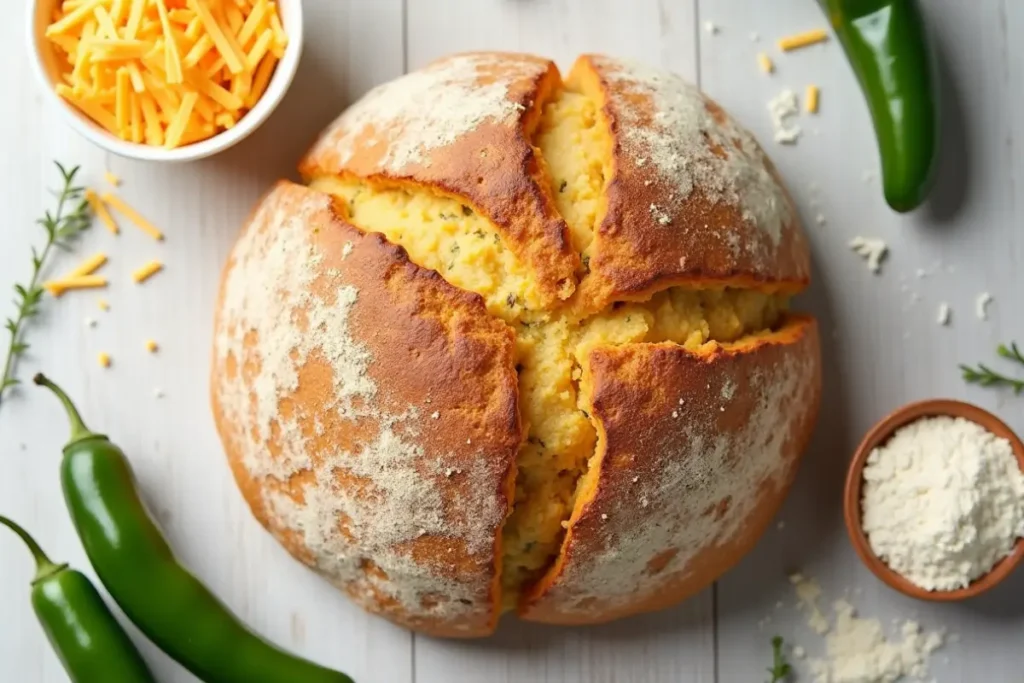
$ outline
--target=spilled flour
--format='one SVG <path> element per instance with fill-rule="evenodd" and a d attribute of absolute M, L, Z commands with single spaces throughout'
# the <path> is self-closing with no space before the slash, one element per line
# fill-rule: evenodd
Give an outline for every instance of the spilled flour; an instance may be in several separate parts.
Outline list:
<path fill-rule="evenodd" d="M 802 574 L 797 573 L 790 576 L 790 581 L 793 586 L 798 599 L 798 608 L 806 614 L 808 626 L 819 635 L 826 635 L 830 628 L 828 620 L 822 612 L 819 606 L 818 601 L 822 594 L 821 588 L 815 581 L 805 579 Z"/>
<path fill-rule="evenodd" d="M 825 638 L 826 651 L 824 657 L 809 658 L 808 663 L 814 683 L 893 683 L 907 677 L 920 680 L 928 676 L 928 661 L 933 652 L 941 647 L 945 637 L 942 631 L 924 631 L 918 622 L 911 620 L 898 621 L 896 632 L 888 635 L 878 619 L 857 616 L 856 608 L 845 598 L 832 603 L 832 621 L 825 615 L 818 604 L 823 592 L 817 582 L 797 573 L 789 577 L 797 595 L 799 608 L 806 616 L 810 628 Z M 794 647 L 794 656 L 798 648 Z"/>

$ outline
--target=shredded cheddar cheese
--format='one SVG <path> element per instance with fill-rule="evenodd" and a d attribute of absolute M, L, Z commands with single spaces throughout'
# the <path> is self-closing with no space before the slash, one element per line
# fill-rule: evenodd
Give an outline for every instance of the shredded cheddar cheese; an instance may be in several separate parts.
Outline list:
<path fill-rule="evenodd" d="M 131 222 L 154 239 L 160 241 L 164 239 L 163 233 L 122 200 L 114 195 L 109 193 L 104 193 L 100 198 L 102 202 L 113 208 L 124 216 Z"/>
<path fill-rule="evenodd" d="M 109 354 L 105 352 L 98 353 L 97 359 L 100 366 L 104 368 L 109 368 L 111 365 L 111 358 Z"/>
<path fill-rule="evenodd" d="M 814 85 L 808 85 L 806 89 L 805 98 L 805 110 L 809 113 L 818 113 L 819 101 L 820 92 L 818 87 Z"/>
<path fill-rule="evenodd" d="M 764 73 L 770 74 L 774 72 L 774 63 L 766 53 L 762 52 L 757 55 L 757 57 L 759 66 Z"/>
<path fill-rule="evenodd" d="M 93 275 L 86 275 L 82 276 L 72 276 L 56 280 L 46 281 L 43 286 L 53 297 L 59 297 L 67 291 L 71 290 L 106 287 L 108 283 L 106 279 L 102 277 Z"/>
<path fill-rule="evenodd" d="M 165 65 L 164 69 L 167 76 L 167 83 L 172 84 L 181 84 L 184 79 L 180 55 L 178 50 L 177 39 L 172 30 L 165 2 L 164 0 L 155 0 L 162 30 Z"/>
<path fill-rule="evenodd" d="M 104 311 L 109 311 L 110 307 L 109 303 L 105 299 L 100 299 L 97 303 L 98 307 Z"/>
<path fill-rule="evenodd" d="M 146 341 L 145 346 L 146 350 L 151 353 L 155 353 L 159 348 L 157 342 L 151 339 Z"/>
<path fill-rule="evenodd" d="M 108 184 L 112 186 L 117 187 L 121 184 L 121 179 L 117 175 L 112 172 L 108 170 L 104 174 L 104 178 Z"/>
<path fill-rule="evenodd" d="M 91 275 L 106 263 L 107 257 L 105 253 L 98 253 L 84 261 L 74 269 L 63 279 L 79 277 Z"/>
<path fill-rule="evenodd" d="M 116 235 L 120 232 L 117 224 L 112 217 L 101 199 L 92 189 L 86 190 L 85 196 L 93 211 L 104 225 L 111 233 Z"/>
<path fill-rule="evenodd" d="M 215 17 L 210 9 L 200 0 L 188 0 L 188 7 L 194 11 L 213 41 L 218 51 L 233 74 L 239 74 L 245 70 L 243 56 L 231 29 Z"/>
<path fill-rule="evenodd" d="M 288 43 L 274 0 L 64 0 L 57 8 L 45 34 L 68 64 L 55 92 L 97 124 L 119 138 L 136 143 L 173 148 L 204 140 L 232 127 L 260 100 Z"/>
<path fill-rule="evenodd" d="M 828 37 L 827 31 L 823 29 L 814 29 L 806 32 L 785 37 L 778 41 L 779 48 L 784 51 L 790 51 L 826 41 Z"/>
<path fill-rule="evenodd" d="M 163 267 L 162 263 L 156 260 L 153 260 L 133 272 L 132 277 L 136 283 L 141 283 L 145 281 L 161 270 Z"/>

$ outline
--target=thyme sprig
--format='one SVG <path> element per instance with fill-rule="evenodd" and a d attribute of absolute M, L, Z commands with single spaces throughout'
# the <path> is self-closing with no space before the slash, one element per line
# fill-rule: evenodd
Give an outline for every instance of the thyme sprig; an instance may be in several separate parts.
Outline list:
<path fill-rule="evenodd" d="M 766 670 L 772 677 L 768 683 L 779 683 L 787 680 L 792 672 L 792 668 L 786 659 L 784 651 L 784 639 L 780 636 L 774 636 L 771 641 L 773 653 L 773 665 Z"/>
<path fill-rule="evenodd" d="M 997 353 L 1000 357 L 1011 360 L 1024 365 L 1024 355 L 1016 343 L 1011 342 L 1010 346 L 1000 345 L 997 349 Z"/>
<path fill-rule="evenodd" d="M 1008 376 L 992 369 L 986 365 L 980 363 L 975 367 L 964 365 L 960 366 L 963 378 L 966 382 L 986 387 L 1009 387 L 1018 395 L 1024 393 L 1024 380 Z M 1008 345 L 1000 345 L 997 349 L 997 356 L 1024 366 L 1024 353 L 1015 342 Z"/>
<path fill-rule="evenodd" d="M 27 284 L 14 284 L 16 314 L 5 321 L 4 327 L 9 335 L 9 344 L 0 378 L 0 402 L 9 389 L 20 383 L 14 375 L 17 361 L 30 347 L 24 340 L 24 332 L 28 321 L 39 314 L 43 295 L 42 274 L 55 249 L 68 249 L 74 239 L 91 225 L 90 206 L 85 196 L 85 188 L 74 184 L 79 170 L 78 165 L 69 169 L 55 161 L 61 176 L 62 188 L 54 193 L 58 203 L 54 212 L 48 211 L 36 223 L 42 227 L 46 234 L 46 242 L 41 250 L 31 247 L 32 274 Z"/>

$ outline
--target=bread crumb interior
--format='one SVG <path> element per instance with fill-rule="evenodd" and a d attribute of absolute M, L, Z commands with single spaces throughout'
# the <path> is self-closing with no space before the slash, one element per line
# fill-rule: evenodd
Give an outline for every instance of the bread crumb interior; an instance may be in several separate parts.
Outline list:
<path fill-rule="evenodd" d="M 612 174 L 612 157 L 607 123 L 599 106 L 598 94 L 583 94 L 572 82 L 544 106 L 543 114 L 534 141 L 545 163 L 551 191 L 559 210 L 569 227 L 572 245 L 581 256 L 584 264 L 588 261 L 597 223 L 606 214 L 607 204 L 605 187 Z"/>
<path fill-rule="evenodd" d="M 390 241 L 405 247 L 412 261 L 421 266 L 435 271 L 456 287 L 481 294 L 490 313 L 504 319 L 515 319 L 525 311 L 541 308 L 542 299 L 529 270 L 504 243 L 492 223 L 459 199 L 426 190 L 369 181 L 353 177 L 321 176 L 310 182 L 310 188 L 330 194 L 343 201 L 347 220 L 361 229 L 382 234 Z"/>

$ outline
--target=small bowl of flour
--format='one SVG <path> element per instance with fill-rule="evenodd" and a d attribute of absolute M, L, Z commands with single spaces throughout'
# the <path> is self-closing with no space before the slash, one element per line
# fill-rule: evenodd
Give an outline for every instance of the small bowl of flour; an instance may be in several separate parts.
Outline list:
<path fill-rule="evenodd" d="M 1024 558 L 1024 444 L 999 418 L 975 406 L 951 400 L 933 400 L 908 405 L 878 423 L 860 445 L 848 471 L 844 500 L 845 523 L 856 551 L 871 571 L 887 585 L 911 597 L 934 601 L 954 601 L 976 596 L 999 584 Z"/>

